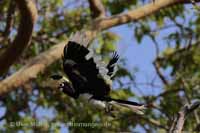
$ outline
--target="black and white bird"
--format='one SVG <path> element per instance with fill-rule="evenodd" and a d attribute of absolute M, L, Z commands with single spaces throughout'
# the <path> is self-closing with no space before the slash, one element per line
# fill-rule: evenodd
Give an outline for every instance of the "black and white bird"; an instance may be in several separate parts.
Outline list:
<path fill-rule="evenodd" d="M 113 75 L 115 71 L 115 67 L 117 62 L 119 58 L 118 54 L 116 52 L 114 53 L 112 58 L 106 66 L 102 61 L 101 63 L 100 59 L 96 56 L 94 56 L 92 50 L 91 50 L 86 47 L 88 43 L 88 39 L 86 37 L 84 33 L 77 33 L 71 37 L 67 45 L 65 45 L 63 53 L 63 68 L 67 78 L 63 76 L 59 75 L 52 75 L 51 77 L 55 80 L 66 79 L 61 83 L 59 87 L 62 91 L 63 92 L 69 96 L 75 99 L 79 98 L 79 96 L 83 95 L 89 102 L 95 105 L 97 105 L 109 111 L 110 105 L 118 105 L 130 108 L 135 111 L 141 113 L 141 111 L 146 107 L 142 104 L 140 104 L 135 102 L 117 99 L 114 99 L 109 96 L 109 94 L 111 90 L 112 82 L 111 78 Z"/>

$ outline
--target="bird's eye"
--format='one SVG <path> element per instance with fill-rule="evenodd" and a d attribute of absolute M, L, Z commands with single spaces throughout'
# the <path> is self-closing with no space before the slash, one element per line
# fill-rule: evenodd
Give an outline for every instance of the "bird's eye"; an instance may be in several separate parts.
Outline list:
<path fill-rule="evenodd" d="M 64 87 L 64 83 L 62 83 L 61 82 L 60 87 Z"/>

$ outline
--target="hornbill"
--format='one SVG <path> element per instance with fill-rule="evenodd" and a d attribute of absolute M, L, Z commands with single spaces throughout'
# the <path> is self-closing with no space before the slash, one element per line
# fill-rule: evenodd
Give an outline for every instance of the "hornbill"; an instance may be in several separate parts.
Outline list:
<path fill-rule="evenodd" d="M 145 108 L 144 104 L 140 104 L 135 102 L 117 99 L 111 98 L 109 94 L 111 90 L 111 86 L 112 82 L 111 79 L 114 74 L 116 64 L 119 58 L 118 54 L 115 51 L 112 58 L 106 66 L 103 62 L 101 62 L 98 58 L 94 56 L 92 50 L 89 49 L 85 46 L 89 43 L 88 42 L 87 38 L 83 35 L 86 35 L 82 33 L 77 33 L 73 36 L 69 38 L 72 38 L 69 40 L 67 45 L 65 45 L 63 52 L 63 67 L 64 71 L 68 78 L 63 77 L 65 76 L 57 75 L 58 74 L 50 76 L 55 80 L 66 79 L 59 86 L 59 87 L 64 93 L 73 98 L 76 99 L 81 95 L 84 95 L 88 100 L 90 102 L 96 105 L 98 105 L 102 107 L 108 111 L 110 111 L 110 105 L 117 105 L 124 106 L 130 108 L 139 113 L 141 113 L 141 110 Z"/>

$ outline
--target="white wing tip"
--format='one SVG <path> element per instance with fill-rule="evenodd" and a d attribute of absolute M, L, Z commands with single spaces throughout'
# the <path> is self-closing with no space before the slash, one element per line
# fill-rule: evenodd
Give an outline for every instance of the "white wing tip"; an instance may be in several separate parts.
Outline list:
<path fill-rule="evenodd" d="M 88 44 L 90 40 L 89 39 L 87 36 L 85 31 L 77 31 L 79 32 L 72 33 L 69 38 L 69 41 L 75 42 L 82 45 L 86 47 Z"/>

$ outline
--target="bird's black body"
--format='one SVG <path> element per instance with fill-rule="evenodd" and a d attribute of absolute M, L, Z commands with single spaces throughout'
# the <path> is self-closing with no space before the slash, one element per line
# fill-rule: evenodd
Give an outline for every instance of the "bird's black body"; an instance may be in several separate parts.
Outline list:
<path fill-rule="evenodd" d="M 143 107 L 143 105 L 135 102 L 128 101 L 116 99 L 111 98 L 109 95 L 111 88 L 111 78 L 114 72 L 115 65 L 118 61 L 119 57 L 116 52 L 114 53 L 112 58 L 107 65 L 103 65 L 103 67 L 99 62 L 95 60 L 94 56 L 90 56 L 91 52 L 88 48 L 80 44 L 82 42 L 70 41 L 69 41 L 67 45 L 64 47 L 63 54 L 63 67 L 64 71 L 71 83 L 70 83 L 66 81 L 61 84 L 59 88 L 61 88 L 64 93 L 76 99 L 80 96 L 78 95 L 84 94 L 86 93 L 91 95 L 90 99 L 93 99 L 101 101 L 110 102 L 115 101 L 113 102 L 118 103 L 122 105 L 131 105 L 135 107 Z M 51 77 L 56 80 L 61 78 L 63 76 L 55 75 Z"/>
<path fill-rule="evenodd" d="M 65 72 L 72 83 L 73 87 L 75 90 L 74 97 L 78 97 L 79 94 L 85 93 L 89 93 L 93 95 L 93 97 L 100 97 L 107 96 L 109 93 L 110 89 L 110 85 L 106 83 L 104 78 L 103 77 L 99 75 L 99 71 L 93 58 L 88 59 L 88 60 L 85 58 L 90 51 L 88 49 L 81 45 L 74 42 L 69 41 L 67 45 L 66 45 L 64 49 L 63 64 L 64 72 Z"/>

